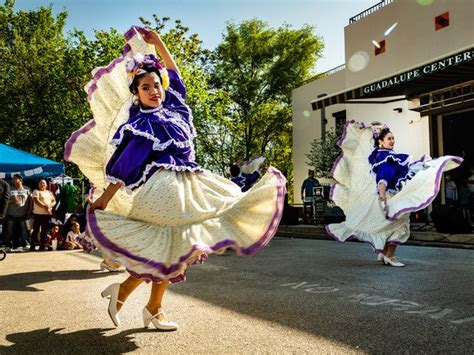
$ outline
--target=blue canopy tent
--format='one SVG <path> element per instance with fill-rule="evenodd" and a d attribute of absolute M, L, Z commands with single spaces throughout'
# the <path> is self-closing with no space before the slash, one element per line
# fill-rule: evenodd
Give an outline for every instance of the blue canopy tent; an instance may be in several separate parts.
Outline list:
<path fill-rule="evenodd" d="M 20 150 L 4 144 L 0 144 L 0 178 L 10 179 L 15 174 L 20 174 L 25 178 L 45 178 L 58 176 L 64 174 L 64 164 L 60 163 L 26 152 Z"/>

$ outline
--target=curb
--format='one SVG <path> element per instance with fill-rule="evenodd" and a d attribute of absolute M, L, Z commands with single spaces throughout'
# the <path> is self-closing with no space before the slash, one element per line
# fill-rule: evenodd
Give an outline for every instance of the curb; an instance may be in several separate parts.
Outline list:
<path fill-rule="evenodd" d="M 445 240 L 450 236 L 434 232 L 435 233 L 423 232 L 412 232 L 412 234 L 405 245 L 431 247 L 450 248 L 474 250 L 474 243 L 470 242 L 474 239 L 474 234 L 468 243 L 445 241 L 440 240 Z M 307 226 L 296 227 L 285 225 L 280 225 L 275 235 L 276 237 L 302 239 L 327 240 L 333 240 L 325 231 L 323 227 Z M 362 242 L 355 240 L 350 240 L 349 242 L 363 243 Z M 429 236 L 431 236 L 432 240 L 428 240 Z"/>

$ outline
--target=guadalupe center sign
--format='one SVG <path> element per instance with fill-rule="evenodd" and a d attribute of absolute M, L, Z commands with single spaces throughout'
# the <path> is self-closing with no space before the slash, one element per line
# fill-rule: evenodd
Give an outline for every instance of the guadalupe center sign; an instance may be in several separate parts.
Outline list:
<path fill-rule="evenodd" d="M 428 64 L 416 68 L 411 70 L 388 78 L 365 86 L 361 89 L 365 95 L 403 83 L 410 81 L 428 74 L 444 70 L 446 68 L 470 61 L 474 59 L 474 49 L 471 49 L 449 56 Z"/>

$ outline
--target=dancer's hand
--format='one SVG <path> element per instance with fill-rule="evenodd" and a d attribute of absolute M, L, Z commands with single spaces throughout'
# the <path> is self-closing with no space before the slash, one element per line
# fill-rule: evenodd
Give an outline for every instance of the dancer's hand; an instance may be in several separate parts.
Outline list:
<path fill-rule="evenodd" d="M 120 189 L 121 185 L 120 183 L 110 183 L 100 197 L 95 201 L 94 201 L 90 207 L 90 211 L 92 212 L 96 209 L 104 210 L 107 206 L 109 202 L 113 197 L 118 190 Z"/>
<path fill-rule="evenodd" d="M 380 194 L 379 197 L 379 201 L 383 202 L 385 204 L 387 203 L 387 199 L 386 194 Z"/>
<path fill-rule="evenodd" d="M 97 209 L 102 210 L 104 210 L 107 206 L 109 201 L 104 198 L 101 195 L 90 207 L 90 211 L 92 212 Z"/>
<path fill-rule="evenodd" d="M 161 37 L 160 37 L 158 33 L 150 29 L 145 29 L 138 28 L 138 30 L 142 35 L 145 42 L 149 44 L 156 45 L 162 43 Z"/>

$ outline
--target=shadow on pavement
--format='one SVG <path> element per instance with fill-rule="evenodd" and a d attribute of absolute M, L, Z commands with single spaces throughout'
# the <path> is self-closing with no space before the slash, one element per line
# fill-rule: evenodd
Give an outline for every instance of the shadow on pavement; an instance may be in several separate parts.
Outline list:
<path fill-rule="evenodd" d="M 131 335 L 145 331 L 142 329 L 131 329 L 109 336 L 105 335 L 105 332 L 113 329 L 102 329 L 98 328 L 92 329 L 82 330 L 70 333 L 60 333 L 64 328 L 56 329 L 46 328 L 25 332 L 8 334 L 5 339 L 14 345 L 0 346 L 0 354 L 70 354 L 91 354 L 91 348 L 94 352 L 114 354 L 131 352 L 138 348 Z"/>
<path fill-rule="evenodd" d="M 32 286 L 31 285 L 60 280 L 81 280 L 92 279 L 110 276 L 113 273 L 87 270 L 60 270 L 58 271 L 43 271 L 22 273 L 0 276 L 0 291 L 31 291 L 36 292 L 42 290 Z"/>
<path fill-rule="evenodd" d="M 338 254 L 338 249 L 329 245 L 322 249 L 306 248 L 307 244 L 301 243 L 300 249 L 292 248 L 293 257 L 288 250 L 288 243 L 274 243 L 271 250 L 263 251 L 258 257 L 242 258 L 232 255 L 210 257 L 208 263 L 188 269 L 188 281 L 170 286 L 171 292 L 192 297 L 246 316 L 271 322 L 351 346 L 360 351 L 379 353 L 405 353 L 407 348 L 404 344 L 408 344 L 415 353 L 417 348 L 429 352 L 449 353 L 455 346 L 456 339 L 462 343 L 470 336 L 466 328 L 456 328 L 444 318 L 439 320 L 423 316 L 423 311 L 430 307 L 421 307 L 414 310 L 421 310 L 420 314 L 411 314 L 391 311 L 393 307 L 383 307 L 383 297 L 394 297 L 409 301 L 411 296 L 403 296 L 423 288 L 416 285 L 438 284 L 435 278 L 425 282 L 419 277 L 429 272 L 424 266 L 413 265 L 403 270 L 395 270 L 380 265 L 374 258 L 368 259 L 365 255 L 365 249 L 356 249 L 357 253 Z M 362 306 L 357 299 L 349 297 L 362 293 L 375 297 L 382 296 L 381 306 Z M 317 283 L 328 288 L 328 293 L 309 292 L 303 287 L 296 286 L 303 281 L 307 285 Z M 407 330 L 407 326 L 418 331 L 412 332 Z M 440 302 L 439 307 L 449 307 Z M 414 278 L 413 274 L 419 275 L 412 281 L 408 280 Z M 332 289 L 339 290 L 331 294 Z M 432 332 L 436 328 L 436 337 Z"/>

